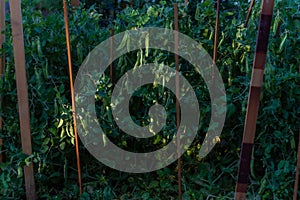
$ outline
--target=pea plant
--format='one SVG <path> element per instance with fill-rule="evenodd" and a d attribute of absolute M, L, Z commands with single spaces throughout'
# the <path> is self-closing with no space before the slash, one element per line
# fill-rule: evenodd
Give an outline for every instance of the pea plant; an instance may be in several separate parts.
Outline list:
<path fill-rule="evenodd" d="M 41 199 L 71 199 L 78 198 L 77 176 L 72 118 L 62 6 L 50 5 L 47 15 L 34 5 L 40 1 L 23 0 L 22 4 L 25 48 L 33 148 L 33 155 L 27 156 L 22 154 L 18 116 L 11 33 L 9 19 L 5 32 L 7 41 L 1 51 L 6 57 L 5 73 L 0 83 L 0 92 L 5 98 L 1 116 L 4 122 L 4 127 L 0 134 L 3 141 L 2 151 L 5 160 L 0 165 L 0 198 L 11 199 L 21 199 L 25 197 L 22 167 L 33 161 L 38 195 Z M 247 1 L 238 0 L 234 1 L 222 1 L 217 65 L 221 73 L 226 90 L 227 105 L 225 126 L 218 143 L 208 156 L 202 159 L 198 156 L 209 122 L 211 110 L 209 93 L 203 80 L 196 70 L 186 61 L 180 57 L 180 72 L 191 84 L 196 94 L 200 109 L 200 124 L 197 136 L 182 158 L 183 199 L 220 199 L 233 198 L 246 111 L 247 101 L 257 34 L 260 5 L 259 1 L 255 4 L 247 28 L 243 27 L 249 5 Z M 287 199 L 291 198 L 298 140 L 300 104 L 299 77 L 298 73 L 300 56 L 299 40 L 300 24 L 300 1 L 276 1 L 266 64 L 264 82 L 259 113 L 254 150 L 252 154 L 251 171 L 251 182 L 248 194 L 251 199 Z M 70 29 L 74 77 L 90 51 L 103 41 L 110 37 L 110 28 L 114 29 L 115 34 L 143 27 L 156 27 L 173 29 L 173 4 L 176 0 L 168 1 L 144 2 L 142 6 L 133 1 L 133 5 L 117 10 L 113 19 L 107 20 L 101 2 L 85 0 L 79 9 L 70 10 Z M 145 174 L 131 174 L 114 170 L 97 161 L 81 144 L 80 149 L 82 171 L 83 193 L 80 199 L 177 199 L 177 169 L 176 162 L 163 169 Z M 123 133 L 117 126 L 112 117 L 110 101 L 114 85 L 110 82 L 108 70 L 105 76 L 100 78 L 95 92 L 96 108 L 99 123 L 111 141 L 122 148 L 133 152 L 150 151 L 163 147 L 170 141 L 176 129 L 175 110 L 175 94 L 160 85 L 147 85 L 140 88 L 133 95 L 130 101 L 131 118 L 139 125 L 147 125 L 150 119 L 148 113 L 150 107 L 157 102 L 165 107 L 168 115 L 167 124 L 159 134 L 145 141 L 139 140 Z M 186 5 L 179 1 L 179 31 L 198 41 L 212 57 L 215 17 L 215 5 L 213 0 L 191 1 Z M 129 52 L 113 62 L 113 74 L 115 83 L 130 69 L 149 63 L 164 64 L 174 68 L 174 53 L 147 48 Z M 130 44 L 130 35 L 126 35 L 120 44 L 122 48 Z M 129 83 L 123 85 L 124 88 L 131 87 Z"/>

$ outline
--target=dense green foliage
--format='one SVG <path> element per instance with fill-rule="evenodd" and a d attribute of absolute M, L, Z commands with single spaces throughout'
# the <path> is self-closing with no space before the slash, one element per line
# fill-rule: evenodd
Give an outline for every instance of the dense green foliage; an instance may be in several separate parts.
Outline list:
<path fill-rule="evenodd" d="M 33 148 L 33 155 L 28 157 L 22 153 L 20 137 L 11 35 L 9 22 L 6 31 L 7 41 L 2 52 L 6 54 L 6 69 L 0 84 L 0 93 L 4 98 L 5 107 L 1 112 L 4 122 L 4 128 L 0 133 L 4 143 L 1 151 L 5 154 L 4 162 L 0 164 L 0 199 L 23 199 L 25 194 L 22 167 L 30 162 L 34 164 L 37 193 L 40 198 L 51 199 L 73 199 L 78 197 L 77 177 L 67 62 L 64 24 L 62 7 L 55 5 L 45 17 L 36 7 L 37 1 L 22 0 L 27 73 Z M 248 5 L 246 1 L 238 0 L 236 2 L 224 1 L 221 11 L 217 66 L 221 72 L 225 85 L 228 104 L 226 122 L 219 142 L 205 159 L 200 159 L 197 154 L 209 123 L 210 109 L 210 99 L 204 83 L 197 72 L 183 60 L 181 60 L 181 72 L 195 89 L 201 110 L 201 125 L 195 141 L 183 156 L 183 183 L 184 199 L 220 199 L 233 198 L 247 103 L 248 92 L 256 40 L 260 7 L 259 1 L 255 6 L 247 28 L 243 27 Z M 300 95 L 298 70 L 300 62 L 300 19 L 299 1 L 276 1 L 269 45 L 260 110 L 257 125 L 255 144 L 251 166 L 251 183 L 248 194 L 250 199 L 290 199 L 292 192 L 298 140 L 300 106 Z M 102 15 L 103 7 L 99 4 L 91 6 L 87 0 L 86 5 L 70 12 L 70 20 L 72 55 L 75 75 L 83 60 L 94 47 L 109 37 L 109 28 L 114 27 L 115 33 L 146 26 L 173 28 L 173 1 L 159 1 L 155 3 L 148 2 L 143 6 L 129 7 L 118 12 L 114 20 L 108 21 L 106 16 Z M 145 174 L 129 174 L 110 169 L 99 162 L 81 145 L 80 147 L 84 193 L 80 199 L 177 199 L 177 167 L 175 163 L 161 170 Z M 162 133 L 147 141 L 138 141 L 121 133 L 111 119 L 107 107 L 113 87 L 110 83 L 109 76 L 101 79 L 96 95 L 99 122 L 112 140 L 121 147 L 136 152 L 159 148 L 165 145 L 176 128 L 175 121 L 174 95 L 160 87 L 150 86 L 143 87 L 131 98 L 134 103 L 131 107 L 132 118 L 139 124 L 148 124 L 148 110 L 155 100 L 168 108 L 168 125 Z M 179 31 L 199 42 L 212 56 L 215 17 L 214 0 L 207 0 L 202 3 L 190 2 L 186 8 L 179 3 Z M 118 79 L 128 70 L 134 66 L 153 62 L 167 64 L 174 68 L 174 55 L 165 51 L 149 50 L 149 55 L 145 56 L 145 49 L 126 54 L 114 62 L 114 80 Z"/>

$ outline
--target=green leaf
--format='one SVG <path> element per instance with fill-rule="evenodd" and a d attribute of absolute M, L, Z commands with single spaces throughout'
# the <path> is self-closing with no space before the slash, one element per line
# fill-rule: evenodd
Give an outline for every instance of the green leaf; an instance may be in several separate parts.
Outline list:
<path fill-rule="evenodd" d="M 157 181 L 151 181 L 149 185 L 149 188 L 157 188 L 159 186 L 159 182 Z"/>
<path fill-rule="evenodd" d="M 30 165 L 32 161 L 31 160 L 34 156 L 35 155 L 32 155 L 28 156 L 27 159 L 26 157 L 24 161 L 25 161 L 26 166 L 29 166 Z"/>
<path fill-rule="evenodd" d="M 233 115 L 236 111 L 236 106 L 233 104 L 228 104 L 227 106 L 227 110 L 226 117 L 229 118 L 232 116 L 233 116 Z"/>
<path fill-rule="evenodd" d="M 66 145 L 65 141 L 64 143 L 63 141 L 59 146 L 61 150 L 64 150 Z"/>
<path fill-rule="evenodd" d="M 142 198 L 143 200 L 147 200 L 151 197 L 150 196 L 149 192 L 144 192 L 146 193 L 143 193 Z"/>

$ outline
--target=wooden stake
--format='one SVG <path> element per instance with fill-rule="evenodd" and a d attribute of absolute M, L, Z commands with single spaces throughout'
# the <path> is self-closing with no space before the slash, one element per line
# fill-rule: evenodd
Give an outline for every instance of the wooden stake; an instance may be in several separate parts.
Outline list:
<path fill-rule="evenodd" d="M 300 161 L 300 127 L 299 129 L 299 135 L 298 146 L 297 161 L 296 167 L 295 180 L 294 187 L 293 200 L 297 200 L 298 187 L 299 181 L 299 177 Z M 299 77 L 300 75 L 300 66 L 299 68 Z"/>
<path fill-rule="evenodd" d="M 13 43 L 16 78 L 18 100 L 19 114 L 21 135 L 22 145 L 23 152 L 28 155 L 32 154 L 31 138 L 30 127 L 30 122 L 28 100 L 27 82 L 26 75 L 25 56 L 23 36 L 23 30 L 21 8 L 21 4 L 20 0 L 9 0 L 10 5 L 11 21 Z M 32 163 L 28 166 L 24 166 L 24 175 L 25 179 L 26 195 L 27 199 L 36 199 L 36 195 L 34 178 L 33 167 Z"/>
<path fill-rule="evenodd" d="M 249 179 L 250 165 L 255 135 L 257 118 L 259 106 L 260 96 L 262 85 L 264 72 L 264 68 L 266 60 L 267 49 L 273 10 L 274 4 L 274 0 L 263 0 L 262 5 L 260 17 L 259 28 L 256 46 L 256 50 L 254 60 L 251 79 L 247 110 L 244 130 L 242 146 L 239 165 L 238 178 L 235 190 L 235 200 L 242 200 L 246 199 L 246 195 Z"/>
<path fill-rule="evenodd" d="M 177 145 L 178 165 L 178 199 L 181 200 L 182 200 L 182 182 L 181 173 L 182 175 L 181 168 L 180 147 L 180 132 L 178 131 L 180 126 L 180 106 L 178 98 L 176 98 L 176 118 L 177 136 Z M 179 97 L 179 65 L 178 46 L 178 4 L 176 3 L 174 3 L 174 27 L 175 33 L 174 31 L 175 47 L 175 57 L 176 79 L 176 96 Z"/>
<path fill-rule="evenodd" d="M 76 118 L 75 99 L 74 92 L 73 79 L 72 70 L 71 51 L 70 40 L 69 31 L 68 16 L 67 5 L 67 1 L 65 0 L 63 0 L 64 13 L 64 17 L 66 34 L 66 42 L 67 46 L 68 62 L 69 69 L 70 85 L 71 94 L 72 106 L 73 126 L 74 126 L 73 130 L 74 130 L 75 141 L 76 155 L 77 162 L 78 176 L 78 182 L 80 194 L 82 194 L 82 189 L 81 170 L 80 161 L 79 148 L 79 144 L 77 131 L 76 122 Z"/>
<path fill-rule="evenodd" d="M 246 19 L 244 25 L 245 29 L 247 27 L 249 19 L 251 15 L 252 11 L 255 1 L 256 0 L 252 0 L 250 4 Z"/>
<path fill-rule="evenodd" d="M 297 200 L 298 187 L 299 181 L 299 177 L 300 161 L 300 128 L 299 130 L 299 136 L 298 147 L 297 162 L 296 168 L 295 179 L 294 187 L 293 200 Z"/>

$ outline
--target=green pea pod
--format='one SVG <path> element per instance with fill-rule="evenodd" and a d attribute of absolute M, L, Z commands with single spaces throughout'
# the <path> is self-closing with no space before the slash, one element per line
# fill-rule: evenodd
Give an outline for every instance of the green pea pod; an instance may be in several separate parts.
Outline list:
<path fill-rule="evenodd" d="M 58 114 L 58 110 L 57 101 L 55 98 L 54 103 L 54 114 L 57 115 Z"/>
<path fill-rule="evenodd" d="M 81 63 L 82 63 L 83 59 L 82 47 L 81 44 L 78 44 L 77 47 L 77 54 L 78 62 Z"/>
<path fill-rule="evenodd" d="M 60 138 L 63 138 L 65 134 L 65 131 L 64 127 L 61 131 Z"/>
<path fill-rule="evenodd" d="M 73 128 L 73 126 L 74 125 L 70 124 L 70 134 L 73 139 L 75 136 Z"/>
<path fill-rule="evenodd" d="M 280 44 L 278 52 L 281 53 L 283 50 L 284 45 L 287 38 L 287 34 L 288 36 L 287 32 L 286 32 Z"/>
<path fill-rule="evenodd" d="M 66 166 L 68 166 L 67 159 L 65 156 L 64 169 L 64 179 L 67 179 L 68 177 L 67 171 L 68 167 Z"/>
<path fill-rule="evenodd" d="M 220 41 L 219 40 L 218 49 L 220 47 L 223 42 L 225 38 L 225 35 L 223 31 L 222 33 L 222 37 Z"/>
<path fill-rule="evenodd" d="M 279 11 L 278 9 L 276 16 L 274 20 L 273 31 L 273 32 L 275 35 L 280 21 L 281 20 L 279 15 Z"/>
<path fill-rule="evenodd" d="M 23 175 L 23 170 L 21 166 L 18 166 L 17 170 L 18 174 L 18 176 L 16 177 L 21 178 Z"/>
<path fill-rule="evenodd" d="M 140 53 L 141 51 L 140 58 L 140 66 L 143 65 L 143 50 L 141 48 Z"/>
<path fill-rule="evenodd" d="M 145 56 L 148 57 L 149 49 L 149 33 L 147 33 L 145 37 L 145 48 L 146 48 L 145 52 Z"/>
<path fill-rule="evenodd" d="M 70 133 L 69 124 L 67 124 L 66 127 L 66 132 L 69 138 L 70 136 L 72 139 L 72 134 Z"/>
<path fill-rule="evenodd" d="M 120 45 L 118 46 L 117 51 L 122 50 L 120 49 L 124 48 L 127 43 L 128 38 L 128 34 L 127 31 L 125 31 L 124 36 L 122 40 Z"/>
<path fill-rule="evenodd" d="M 40 38 L 38 38 L 37 41 L 37 49 L 38 55 L 40 58 L 44 56 L 43 55 L 41 45 Z"/>
<path fill-rule="evenodd" d="M 214 35 L 214 31 L 211 31 L 209 38 L 209 40 L 213 40 L 212 39 Z"/>
<path fill-rule="evenodd" d="M 254 156 L 254 151 L 252 151 L 252 156 L 250 164 L 250 172 L 252 177 L 255 178 L 256 178 L 254 170 L 254 159 L 255 161 Z"/>
<path fill-rule="evenodd" d="M 138 59 L 140 56 L 140 52 L 141 51 L 137 52 L 137 58 L 136 62 L 134 66 L 134 68 L 135 68 L 139 66 L 139 61 L 141 60 Z"/>
<path fill-rule="evenodd" d="M 127 51 L 128 52 L 130 52 L 130 36 L 128 34 L 126 43 Z"/>
<path fill-rule="evenodd" d="M 36 76 L 36 81 L 38 88 L 41 88 L 42 87 L 41 74 L 40 70 L 38 68 L 34 68 L 35 78 Z"/>
<path fill-rule="evenodd" d="M 42 68 L 43 70 L 44 75 L 45 79 L 48 79 L 49 75 L 48 70 L 49 66 L 47 58 L 45 61 L 45 67 Z"/>
<path fill-rule="evenodd" d="M 57 128 L 60 128 L 63 124 L 64 121 L 62 120 L 64 119 L 60 119 L 59 123 Z"/>
<path fill-rule="evenodd" d="M 266 170 L 264 177 L 262 178 L 261 185 L 259 189 L 258 194 L 260 194 L 261 195 L 265 189 L 267 185 L 267 172 Z"/>
<path fill-rule="evenodd" d="M 290 139 L 290 144 L 292 149 L 295 149 L 296 145 L 295 144 L 295 140 L 293 136 L 291 136 Z"/>
<path fill-rule="evenodd" d="M 201 8 L 200 10 L 200 5 L 198 2 L 196 9 L 195 16 L 195 18 L 198 22 L 201 18 L 200 19 L 200 14 Z"/>

